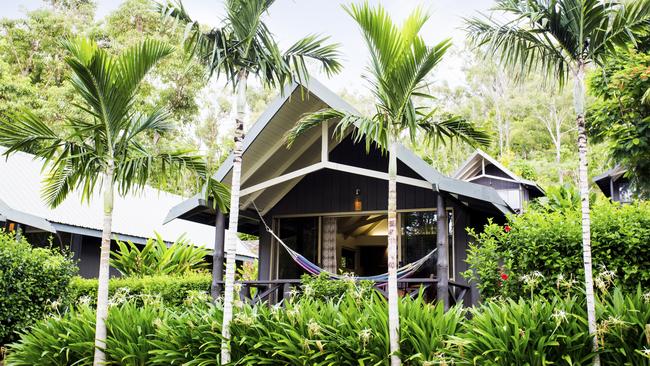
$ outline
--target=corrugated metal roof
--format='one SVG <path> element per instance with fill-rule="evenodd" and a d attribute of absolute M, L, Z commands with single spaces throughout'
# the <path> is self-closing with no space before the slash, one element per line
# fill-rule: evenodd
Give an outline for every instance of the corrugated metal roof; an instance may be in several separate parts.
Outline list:
<path fill-rule="evenodd" d="M 49 208 L 42 199 L 40 194 L 43 176 L 43 160 L 23 152 L 17 152 L 0 161 L 0 201 L 4 203 L 0 208 L 0 215 L 6 216 L 11 220 L 11 212 L 18 212 L 35 217 L 44 219 L 53 224 L 61 224 L 101 232 L 103 221 L 103 201 L 98 192 L 87 202 L 81 202 L 81 192 L 75 191 L 61 204 L 55 208 Z M 183 234 L 195 245 L 212 249 L 214 245 L 214 227 L 185 220 L 176 220 L 163 224 L 164 217 L 170 209 L 184 201 L 184 197 L 145 186 L 143 189 L 124 196 L 116 194 L 115 199 L 113 221 L 113 233 L 127 237 L 135 237 L 143 239 L 153 237 L 155 232 L 159 233 L 166 242 L 173 242 Z M 240 243 L 237 250 L 238 256 L 256 258 L 256 254 Z M 6 148 L 0 146 L 0 154 L 5 152 Z M 31 226 L 29 222 L 21 222 Z"/>

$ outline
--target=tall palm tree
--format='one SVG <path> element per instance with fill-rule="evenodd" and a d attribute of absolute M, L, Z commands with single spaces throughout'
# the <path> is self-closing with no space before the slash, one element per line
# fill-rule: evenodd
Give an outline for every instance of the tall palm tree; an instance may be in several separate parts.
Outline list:
<path fill-rule="evenodd" d="M 389 163 L 388 168 L 389 179 L 388 188 L 388 287 L 390 348 L 392 365 L 399 365 L 399 320 L 396 269 L 397 265 L 397 197 L 396 193 L 397 161 L 396 153 L 400 138 L 405 134 L 415 144 L 420 135 L 428 142 L 445 142 L 455 138 L 473 143 L 477 141 L 483 143 L 488 141 L 488 136 L 460 118 L 441 118 L 434 108 L 415 106 L 414 98 L 433 99 L 428 93 L 427 78 L 451 45 L 449 39 L 432 46 L 427 46 L 419 33 L 429 16 L 418 8 L 406 19 L 401 27 L 396 25 L 381 6 L 372 9 L 367 3 L 345 7 L 346 12 L 357 22 L 364 36 L 371 57 L 367 78 L 376 101 L 375 114 L 371 116 L 363 116 L 328 108 L 303 116 L 287 136 L 289 145 L 305 131 L 329 120 L 338 120 L 336 127 L 340 139 L 344 136 L 343 132 L 353 128 L 353 138 L 358 142 L 365 138 L 367 151 L 374 143 L 383 150 L 388 150 Z"/>
<path fill-rule="evenodd" d="M 636 42 L 636 34 L 650 29 L 650 0 L 620 1 L 582 0 L 498 0 L 492 11 L 504 13 L 504 18 L 475 17 L 466 20 L 469 38 L 473 44 L 484 47 L 491 53 L 497 56 L 506 67 L 511 67 L 521 76 L 540 70 L 551 80 L 557 80 L 561 88 L 569 78 L 573 78 L 575 119 L 578 132 L 579 174 L 579 186 L 581 199 L 583 252 L 589 331 L 594 336 L 593 349 L 597 350 L 595 305 L 594 301 L 590 236 L 589 190 L 587 164 L 587 138 L 585 130 L 585 70 L 591 64 L 602 65 L 606 57 L 620 47 L 625 48 L 630 43 Z M 593 363 L 599 364 L 598 356 Z"/>
<path fill-rule="evenodd" d="M 281 50 L 263 20 L 263 16 L 275 0 L 250 1 L 246 0 L 225 0 L 225 14 L 222 25 L 205 33 L 199 23 L 191 19 L 180 1 L 161 5 L 161 11 L 168 18 L 173 18 L 185 24 L 189 32 L 185 44 L 189 53 L 195 56 L 208 68 L 210 77 L 216 72 L 217 77 L 223 74 L 229 83 L 235 88 L 236 98 L 235 112 L 236 110 L 229 221 L 229 229 L 225 247 L 226 259 L 225 285 L 223 302 L 224 310 L 222 331 L 224 339 L 221 356 L 223 365 L 230 361 L 229 342 L 229 324 L 232 318 L 232 307 L 235 271 L 236 231 L 238 225 L 241 166 L 242 162 L 242 142 L 244 135 L 244 123 L 246 107 L 246 89 L 249 76 L 254 76 L 267 87 L 282 89 L 284 85 L 295 80 L 306 81 L 308 77 L 307 58 L 317 61 L 328 75 L 338 72 L 341 66 L 338 60 L 337 45 L 325 44 L 327 38 L 313 35 L 300 39 L 285 51 Z M 213 276 L 222 276 L 221 270 L 213 271 Z"/>
<path fill-rule="evenodd" d="M 25 150 L 45 159 L 47 173 L 42 191 L 43 197 L 49 206 L 56 207 L 74 190 L 81 189 L 83 200 L 91 199 L 97 189 L 104 197 L 104 214 L 100 258 L 96 322 L 94 365 L 105 364 L 104 352 L 106 336 L 105 321 L 108 309 L 109 262 L 114 195 L 116 188 L 120 194 L 143 187 L 154 169 L 159 169 L 165 175 L 175 174 L 186 168 L 205 176 L 205 166 L 201 157 L 190 155 L 186 151 L 166 152 L 152 152 L 140 143 L 145 134 L 164 133 L 174 128 L 170 113 L 161 107 L 148 114 L 138 113 L 133 109 L 140 83 L 151 68 L 172 52 L 172 48 L 158 41 L 147 40 L 126 50 L 120 56 L 111 56 L 90 39 L 80 38 L 62 42 L 69 55 L 65 61 L 72 71 L 71 82 L 81 102 L 74 105 L 76 113 L 69 115 L 65 128 L 60 131 L 54 131 L 42 120 L 28 111 L 18 113 L 8 120 L 0 122 L 0 144 L 10 147 L 4 155 L 9 155 L 18 150 Z"/>

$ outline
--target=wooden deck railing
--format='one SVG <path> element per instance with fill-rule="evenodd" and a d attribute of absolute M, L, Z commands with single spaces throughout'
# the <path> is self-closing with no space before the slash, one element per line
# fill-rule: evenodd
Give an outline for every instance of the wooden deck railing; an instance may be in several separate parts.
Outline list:
<path fill-rule="evenodd" d="M 300 292 L 301 288 L 299 279 L 279 279 L 273 280 L 237 281 L 236 286 L 239 291 L 240 300 L 252 304 L 256 304 L 264 302 L 271 304 L 275 304 Z M 423 291 L 423 295 L 427 301 L 434 301 L 436 297 L 437 287 L 436 289 L 437 279 L 433 278 L 408 278 L 398 280 L 398 290 L 401 296 L 407 296 L 416 297 L 420 291 Z M 461 304 L 465 304 L 465 299 L 469 292 L 470 287 L 466 285 L 457 283 L 453 281 L 449 281 L 449 293 L 450 305 Z M 387 298 L 386 283 L 376 283 L 375 288 L 383 295 Z"/>

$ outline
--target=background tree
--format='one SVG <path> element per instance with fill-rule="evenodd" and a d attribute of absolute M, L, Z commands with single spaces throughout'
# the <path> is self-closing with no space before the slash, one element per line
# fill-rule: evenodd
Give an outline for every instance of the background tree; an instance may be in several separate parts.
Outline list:
<path fill-rule="evenodd" d="M 106 333 L 105 319 L 108 309 L 109 262 L 114 194 L 116 187 L 121 194 L 145 186 L 156 164 L 170 176 L 186 168 L 196 171 L 199 175 L 205 175 L 205 167 L 201 157 L 190 155 L 185 151 L 164 152 L 147 150 L 139 141 L 146 133 L 165 133 L 173 128 L 168 111 L 162 108 L 146 114 L 136 112 L 133 107 L 139 87 L 147 72 L 161 60 L 172 52 L 172 48 L 158 41 L 146 41 L 126 49 L 120 56 L 111 56 L 90 39 L 80 38 L 64 42 L 63 46 L 70 55 L 64 60 L 72 71 L 71 83 L 82 102 L 76 105 L 76 113 L 67 116 L 64 132 L 56 132 L 41 119 L 26 110 L 0 122 L 0 144 L 10 147 L 4 155 L 9 155 L 18 150 L 25 150 L 45 159 L 47 170 L 43 191 L 43 199 L 52 207 L 59 205 L 74 189 L 81 189 L 83 200 L 93 196 L 98 184 L 104 200 L 104 218 L 100 256 L 96 324 L 94 365 L 102 365 L 105 360 L 104 352 Z"/>
<path fill-rule="evenodd" d="M 573 98 L 578 136 L 579 176 L 579 186 L 582 204 L 582 237 L 589 330 L 593 337 L 593 348 L 597 351 L 596 322 L 593 287 L 590 233 L 589 192 L 587 163 L 587 139 L 585 127 L 585 70 L 590 64 L 603 65 L 607 56 L 618 47 L 626 47 L 629 42 L 634 42 L 636 33 L 647 29 L 650 25 L 650 1 L 644 0 L 617 2 L 604 2 L 597 0 L 498 0 L 493 10 L 507 14 L 508 20 L 484 17 L 467 19 L 468 36 L 473 44 L 485 47 L 488 53 L 496 55 L 500 61 L 518 71 L 520 76 L 540 68 L 549 79 L 557 78 L 561 88 L 569 77 L 573 78 L 574 94 Z M 599 364 L 599 358 L 595 357 L 594 364 Z"/>
<path fill-rule="evenodd" d="M 592 94 L 598 97 L 597 102 L 593 104 L 589 110 L 593 116 L 589 122 L 589 131 L 596 141 L 605 141 L 612 161 L 627 168 L 629 177 L 637 189 L 637 193 L 646 198 L 650 190 L 650 102 L 646 97 L 650 88 L 650 53 L 632 49 L 629 53 L 622 53 L 609 61 L 601 71 L 593 72 L 589 80 L 590 89 Z"/>
<path fill-rule="evenodd" d="M 329 108 L 305 115 L 287 135 L 289 145 L 305 131 L 330 120 L 338 120 L 336 128 L 342 138 L 345 130 L 354 129 L 353 135 L 356 143 L 364 139 L 368 150 L 373 143 L 388 152 L 389 161 L 388 170 L 388 285 L 390 356 L 392 365 L 399 365 L 399 320 L 396 270 L 397 266 L 397 199 L 396 188 L 397 166 L 397 148 L 401 136 L 407 136 L 413 142 L 420 141 L 444 143 L 449 140 L 458 138 L 470 142 L 476 141 L 487 142 L 487 136 L 462 119 L 454 117 L 442 118 L 433 107 L 419 107 L 414 104 L 414 97 L 429 99 L 427 77 L 441 60 L 451 43 L 448 39 L 431 47 L 427 45 L 418 33 L 429 17 L 420 9 L 415 9 L 401 27 L 397 26 L 382 7 L 371 8 L 367 2 L 362 5 L 351 5 L 345 9 L 360 27 L 371 56 L 368 79 L 371 86 L 370 90 L 375 99 L 374 114 L 368 116 L 351 114 Z M 449 272 L 438 273 L 439 285 L 445 286 L 445 276 Z M 439 251 L 438 256 L 447 259 L 447 254 Z M 445 287 L 443 293 L 448 293 Z"/>
<path fill-rule="evenodd" d="M 255 76 L 262 84 L 271 88 L 282 88 L 296 79 L 301 82 L 306 82 L 308 78 L 307 59 L 318 61 L 328 75 L 337 72 L 339 68 L 337 45 L 325 45 L 327 37 L 309 36 L 299 40 L 286 50 L 282 52 L 263 20 L 263 16 L 272 4 L 273 0 L 261 1 L 227 0 L 225 4 L 226 15 L 221 26 L 205 33 L 199 24 L 191 19 L 180 2 L 175 5 L 168 3 L 160 7 L 163 13 L 187 25 L 189 35 L 185 48 L 209 69 L 209 75 L 223 75 L 236 91 L 236 110 L 231 190 L 228 230 L 225 247 L 226 265 L 224 300 L 223 331 L 224 343 L 222 347 L 221 361 L 224 365 L 230 361 L 229 342 L 229 327 L 232 316 L 232 307 L 235 273 L 236 231 L 238 226 L 240 181 L 243 150 L 242 145 L 246 112 L 246 91 L 249 76 Z M 215 245 L 215 263 L 220 263 L 223 251 Z M 212 272 L 217 280 L 222 274 L 218 264 Z"/>

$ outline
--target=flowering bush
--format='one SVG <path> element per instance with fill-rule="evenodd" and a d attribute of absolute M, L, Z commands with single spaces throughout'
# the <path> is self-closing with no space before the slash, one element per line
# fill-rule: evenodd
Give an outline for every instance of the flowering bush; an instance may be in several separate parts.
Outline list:
<path fill-rule="evenodd" d="M 581 221 L 580 211 L 574 210 L 551 210 L 533 208 L 521 215 L 509 217 L 507 227 L 491 223 L 486 225 L 482 233 L 470 232 L 474 239 L 468 252 L 468 262 L 471 269 L 463 275 L 477 283 L 483 297 L 487 298 L 500 296 L 509 297 L 530 296 L 531 291 L 543 294 L 550 294 L 557 291 L 577 294 L 581 289 L 577 281 L 583 281 L 584 275 L 582 258 Z M 597 202 L 592 209 L 592 253 L 596 286 L 602 291 L 615 284 L 633 292 L 639 284 L 644 288 L 650 287 L 650 211 L 650 202 L 636 202 L 628 205 L 606 202 Z M 500 276 L 505 273 L 509 277 L 506 281 Z"/>

